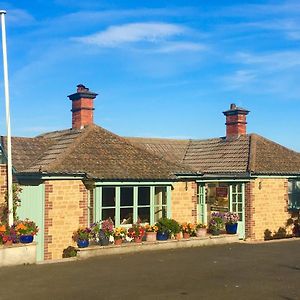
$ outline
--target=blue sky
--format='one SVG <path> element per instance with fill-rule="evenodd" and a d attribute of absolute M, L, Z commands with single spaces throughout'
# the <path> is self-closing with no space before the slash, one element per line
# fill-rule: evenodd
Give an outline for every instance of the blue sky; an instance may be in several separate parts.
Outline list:
<path fill-rule="evenodd" d="M 229 108 L 230 102 L 250 110 L 247 131 L 257 133 L 300 152 L 300 128 L 298 124 L 300 109 L 300 1 L 177 1 L 153 0 L 149 1 L 51 0 L 15 1 L 0 2 L 0 8 L 7 10 L 6 21 L 8 49 L 12 127 L 13 134 L 20 136 L 34 136 L 47 131 L 71 128 L 71 104 L 66 96 L 74 92 L 77 84 L 82 83 L 99 94 L 95 102 L 95 123 L 122 136 L 137 136 L 183 138 L 206 138 L 224 136 L 225 130 L 223 111 Z M 3 83 L 1 78 L 0 89 L 0 118 L 1 134 L 5 134 Z"/>

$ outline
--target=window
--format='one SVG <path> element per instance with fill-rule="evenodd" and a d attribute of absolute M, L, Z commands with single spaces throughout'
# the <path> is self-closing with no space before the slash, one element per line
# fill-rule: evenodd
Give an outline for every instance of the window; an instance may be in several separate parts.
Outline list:
<path fill-rule="evenodd" d="M 105 219 L 110 218 L 113 220 L 116 226 L 128 224 L 132 224 L 137 222 L 154 224 L 160 217 L 167 217 L 170 209 L 170 204 L 171 186 L 120 186 L 102 187 L 96 187 L 95 198 L 95 221 L 105 220 Z"/>
<path fill-rule="evenodd" d="M 151 196 L 150 193 L 150 187 L 138 187 L 138 207 L 137 205 L 138 210 L 137 215 L 138 213 L 138 220 L 143 223 L 150 223 L 150 206 L 151 208 L 150 201 Z"/>
<path fill-rule="evenodd" d="M 166 187 L 157 187 L 155 188 L 154 207 L 154 222 L 157 222 L 160 218 L 168 216 L 167 215 L 167 196 Z"/>
<path fill-rule="evenodd" d="M 299 210 L 300 208 L 300 181 L 293 180 L 288 182 L 288 208 L 292 210 Z"/>

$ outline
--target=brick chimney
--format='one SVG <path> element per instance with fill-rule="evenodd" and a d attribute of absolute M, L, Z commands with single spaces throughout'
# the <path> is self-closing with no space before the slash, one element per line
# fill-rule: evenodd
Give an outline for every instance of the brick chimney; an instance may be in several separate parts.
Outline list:
<path fill-rule="evenodd" d="M 86 87 L 82 84 L 78 84 L 80 85 L 77 85 L 77 92 L 68 96 L 68 97 L 72 102 L 72 129 L 81 129 L 86 126 L 93 124 L 93 110 L 94 112 L 93 102 L 96 97 L 98 94 L 95 93 L 91 91 L 88 90 L 90 89 Z"/>
<path fill-rule="evenodd" d="M 246 135 L 246 126 L 247 122 L 246 121 L 246 117 L 249 112 L 248 110 L 238 107 L 234 104 L 231 104 L 229 110 L 223 112 L 223 113 L 226 117 L 226 138 L 227 140 L 231 140 L 237 138 L 242 135 Z"/>

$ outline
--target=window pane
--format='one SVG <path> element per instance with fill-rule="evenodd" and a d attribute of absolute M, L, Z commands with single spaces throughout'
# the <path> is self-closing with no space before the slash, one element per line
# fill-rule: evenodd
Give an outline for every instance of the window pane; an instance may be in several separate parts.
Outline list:
<path fill-rule="evenodd" d="M 138 208 L 138 219 L 143 223 L 150 223 L 150 207 L 141 207 L 143 208 Z"/>
<path fill-rule="evenodd" d="M 120 205 L 123 206 L 133 206 L 133 188 L 131 187 L 121 187 L 120 192 Z"/>
<path fill-rule="evenodd" d="M 120 223 L 123 224 L 133 224 L 133 208 L 121 208 L 120 211 Z"/>
<path fill-rule="evenodd" d="M 102 189 L 102 207 L 114 207 L 115 205 L 115 188 L 109 188 L 105 187 L 103 188 Z"/>
<path fill-rule="evenodd" d="M 242 203 L 242 198 L 243 200 L 242 194 L 238 194 L 238 202 L 241 203 Z"/>
<path fill-rule="evenodd" d="M 158 220 L 159 219 L 163 217 L 166 217 L 167 215 L 167 211 L 165 206 L 163 207 L 154 207 L 154 221 L 157 222 Z"/>
<path fill-rule="evenodd" d="M 154 205 L 166 205 L 167 201 L 167 194 L 166 189 L 167 191 L 166 187 L 155 187 L 155 194 L 154 201 Z"/>
<path fill-rule="evenodd" d="M 102 209 L 102 220 L 107 220 L 105 219 L 111 218 L 115 224 L 115 209 L 113 208 L 109 209 Z"/>
<path fill-rule="evenodd" d="M 238 211 L 241 212 L 242 212 L 242 203 L 239 203 L 238 206 Z"/>
<path fill-rule="evenodd" d="M 243 221 L 243 218 L 242 213 L 238 213 L 239 219 L 239 221 Z"/>
<path fill-rule="evenodd" d="M 150 205 L 150 187 L 139 187 L 138 190 L 138 205 Z"/>

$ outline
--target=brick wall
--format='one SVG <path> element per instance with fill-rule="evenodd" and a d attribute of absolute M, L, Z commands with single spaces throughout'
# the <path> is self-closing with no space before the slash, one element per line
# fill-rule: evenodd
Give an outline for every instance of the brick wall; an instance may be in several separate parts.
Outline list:
<path fill-rule="evenodd" d="M 0 204 L 4 203 L 5 199 L 5 196 L 7 192 L 7 165 L 3 164 L 0 164 Z"/>
<path fill-rule="evenodd" d="M 172 192 L 171 197 L 171 206 L 172 218 L 180 222 L 197 222 L 197 186 L 196 182 L 189 181 L 191 182 L 180 182 L 174 183 Z"/>
<path fill-rule="evenodd" d="M 44 254 L 45 260 L 54 259 L 58 259 L 62 257 L 63 249 L 70 245 L 76 245 L 72 240 L 72 233 L 80 226 L 87 226 L 87 222 L 88 216 L 87 212 L 88 198 L 88 193 L 83 183 L 79 180 L 60 180 L 54 181 L 45 181 L 45 247 Z"/>
<path fill-rule="evenodd" d="M 249 183 L 246 189 L 248 191 L 246 195 L 246 212 L 248 219 L 246 226 L 247 233 L 251 239 L 259 240 L 263 240 L 265 230 L 270 230 L 272 233 L 277 232 L 280 227 L 286 228 L 286 223 L 290 216 L 287 209 L 288 203 L 288 184 L 287 179 L 257 179 Z M 289 233 L 290 228 L 287 228 Z"/>

